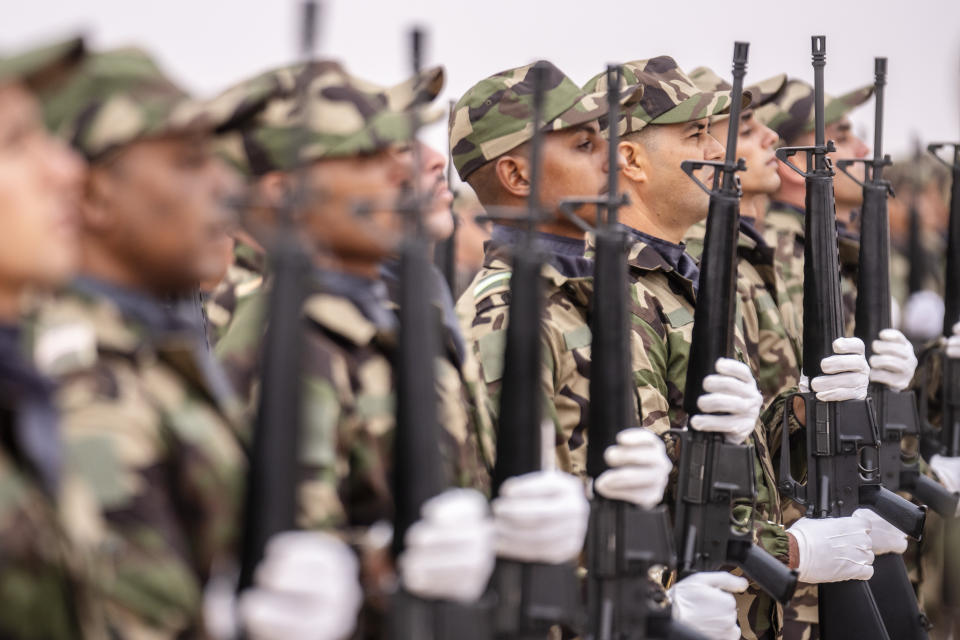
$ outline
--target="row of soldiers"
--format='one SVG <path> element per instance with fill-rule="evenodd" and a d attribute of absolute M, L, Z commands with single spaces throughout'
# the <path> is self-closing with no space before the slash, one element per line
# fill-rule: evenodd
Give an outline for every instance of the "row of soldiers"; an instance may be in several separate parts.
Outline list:
<path fill-rule="evenodd" d="M 588 493 L 646 508 L 674 499 L 679 441 L 673 431 L 688 424 L 684 400 L 708 197 L 681 169 L 682 160 L 720 161 L 731 108 L 730 84 L 706 67 L 686 73 L 667 55 L 623 64 L 616 167 L 608 160 L 606 73 L 579 84 L 545 60 L 497 73 L 473 85 L 453 107 L 449 121 L 450 158 L 487 210 L 525 207 L 534 183 L 544 215 L 532 232 L 544 256 L 541 385 L 551 448 L 546 469 L 507 479 L 490 499 L 511 303 L 512 257 L 525 232 L 516 220 L 495 222 L 481 269 L 456 304 L 439 273 L 421 283 L 438 309 L 441 349 L 434 365 L 443 471 L 455 487 L 425 502 L 396 559 L 390 553 L 395 507 L 392 481 L 401 244 L 408 224 L 410 191 L 419 195 L 418 226 L 437 241 L 453 230 L 444 155 L 416 139 L 416 130 L 439 119 L 432 102 L 444 87 L 443 68 L 426 69 L 400 85 L 384 86 L 353 76 L 334 60 L 312 60 L 261 73 L 206 101 L 190 97 L 139 48 L 90 51 L 76 38 L 0 59 L 0 199 L 7 242 L 0 258 L 2 444 L 0 635 L 21 638 L 193 637 L 334 638 L 383 636 L 391 596 L 399 589 L 425 601 L 466 604 L 484 600 L 497 559 L 552 565 L 577 562 L 587 529 Z M 780 440 L 805 430 L 801 415 L 782 428 L 787 397 L 799 387 L 829 401 L 863 399 L 870 383 L 907 390 L 917 376 L 915 349 L 899 330 L 885 329 L 869 352 L 857 338 L 840 338 L 812 381 L 801 375 L 804 184 L 776 160 L 774 148 L 813 140 L 814 88 L 783 75 L 751 85 L 740 116 L 737 155 L 746 159 L 738 246 L 736 358 L 717 360 L 689 426 L 736 443 L 753 443 L 757 496 L 750 509 L 756 541 L 805 585 L 785 609 L 746 578 L 724 572 L 658 576 L 674 617 L 709 639 L 818 638 L 816 584 L 871 578 L 874 557 L 907 551 L 907 536 L 865 508 L 845 518 L 814 519 L 779 492 L 777 460 Z M 294 531 L 271 538 L 250 587 L 234 598 L 243 492 L 260 394 L 272 278 L 265 252 L 286 225 L 311 261 L 300 316 L 304 333 L 298 380 L 302 395 Z M 595 206 L 567 209 L 562 202 L 606 195 L 611 171 L 628 197 L 619 219 L 629 233 L 630 355 L 637 428 L 624 429 L 603 455 L 610 469 L 586 483 L 593 296 Z M 846 115 L 872 93 L 861 88 L 827 102 L 827 130 L 840 158 L 866 156 Z M 841 239 L 854 245 L 860 186 L 838 176 L 835 192 Z M 960 491 L 960 459 L 933 456 L 928 467 L 950 491 Z M 846 259 L 841 279 L 852 318 L 856 264 Z M 928 350 L 960 358 L 960 328 Z M 542 115 L 534 117 L 534 74 L 543 82 Z M 540 162 L 531 156 L 537 122 Z"/>

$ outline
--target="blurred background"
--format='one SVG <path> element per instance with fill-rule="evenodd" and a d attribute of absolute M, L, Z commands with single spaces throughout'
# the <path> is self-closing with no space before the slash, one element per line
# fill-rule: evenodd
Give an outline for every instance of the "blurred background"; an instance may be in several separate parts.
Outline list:
<path fill-rule="evenodd" d="M 783 72 L 812 81 L 809 35 L 827 35 L 826 87 L 830 94 L 873 82 L 873 56 L 886 55 L 889 61 L 885 147 L 894 156 L 911 152 L 915 134 L 925 141 L 960 138 L 960 0 L 853 0 L 776 2 L 769 0 L 643 2 L 636 0 L 486 0 L 477 3 L 458 0 L 324 0 L 319 54 L 342 59 L 355 74 L 384 83 L 399 81 L 409 74 L 408 28 L 417 23 L 428 30 L 425 64 L 444 64 L 449 72 L 445 98 L 457 99 L 472 83 L 493 72 L 547 57 L 581 84 L 607 64 L 669 54 L 686 70 L 705 64 L 726 75 L 729 71 L 734 39 L 751 42 L 747 82 Z M 298 0 L 29 0 L 9 3 L 0 27 L 0 52 L 71 31 L 82 31 L 97 48 L 137 43 L 150 49 L 176 78 L 198 93 L 211 93 L 257 71 L 288 62 L 297 54 Z M 872 102 L 852 114 L 858 133 L 872 141 Z M 436 125 L 427 131 L 428 142 L 445 149 L 444 126 Z"/>

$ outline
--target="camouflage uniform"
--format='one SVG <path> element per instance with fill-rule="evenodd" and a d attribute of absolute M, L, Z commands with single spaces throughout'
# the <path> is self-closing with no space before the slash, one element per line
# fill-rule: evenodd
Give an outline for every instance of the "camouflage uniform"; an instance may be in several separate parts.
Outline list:
<path fill-rule="evenodd" d="M 235 238 L 235 242 L 232 261 L 223 280 L 210 294 L 205 296 L 203 308 L 208 324 L 208 334 L 211 344 L 215 345 L 222 337 L 237 311 L 247 303 L 262 284 L 265 271 L 265 256 L 263 250 L 246 242 L 241 238 Z"/>
<path fill-rule="evenodd" d="M 216 562 L 233 558 L 245 461 L 234 422 L 239 408 L 227 382 L 207 352 L 194 325 L 184 325 L 174 307 L 147 294 L 92 279 L 82 279 L 40 312 L 37 334 L 48 342 L 61 331 L 84 337 L 47 360 L 60 385 L 57 401 L 62 413 L 69 465 L 91 485 L 114 544 L 105 551 L 113 576 L 104 591 L 110 624 L 121 637 L 176 637 L 202 633 L 201 604 L 203 588 Z M 231 92 L 205 103 L 193 100 L 166 78 L 147 55 L 137 49 L 121 49 L 93 55 L 56 91 L 43 96 L 48 124 L 95 165 L 114 149 L 148 137 L 210 132 L 233 124 L 261 107 L 265 95 Z"/>
<path fill-rule="evenodd" d="M 643 349 L 633 352 L 642 359 L 633 362 L 642 424 L 664 437 L 671 459 L 677 460 L 676 441 L 667 431 L 686 427 L 687 417 L 682 405 L 693 325 L 698 269 L 683 247 L 634 231 L 635 241 L 628 255 L 631 286 L 631 326 L 643 343 Z M 680 70 L 672 59 L 664 57 L 624 64 L 624 83 L 642 82 L 644 91 L 637 104 L 628 106 L 621 133 L 631 133 L 651 124 L 680 123 L 725 113 L 729 106 L 729 91 L 703 92 Z M 758 421 L 751 439 L 757 454 L 754 468 L 758 493 L 753 513 L 756 541 L 785 564 L 789 554 L 788 539 L 782 526 L 776 480 L 763 425 Z M 781 620 L 777 604 L 752 583 L 747 592 L 737 596 L 740 627 L 744 638 L 777 638 L 780 632 Z M 736 328 L 736 357 L 747 363 L 739 319 Z M 606 76 L 597 76 L 586 85 L 587 90 L 605 90 Z M 749 518 L 751 505 L 736 507 L 737 517 Z"/>

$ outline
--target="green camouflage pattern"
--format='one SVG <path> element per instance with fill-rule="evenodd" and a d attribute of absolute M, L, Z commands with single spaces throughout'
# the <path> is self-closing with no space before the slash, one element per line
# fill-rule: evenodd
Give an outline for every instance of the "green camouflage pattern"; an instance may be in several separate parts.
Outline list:
<path fill-rule="evenodd" d="M 276 88 L 268 84 L 247 85 L 233 88 L 209 100 L 195 100 L 169 78 L 145 51 L 134 48 L 122 48 L 88 55 L 57 88 L 41 93 L 45 119 L 49 129 L 67 141 L 90 161 L 94 161 L 120 146 L 142 139 L 230 129 L 259 111 Z"/>
<path fill-rule="evenodd" d="M 302 480 L 299 491 L 298 526 L 307 529 L 337 529 L 358 540 L 376 521 L 392 519 L 393 505 L 389 472 L 392 465 L 392 436 L 395 423 L 395 388 L 391 363 L 397 345 L 395 333 L 378 330 L 349 299 L 325 293 L 314 293 L 303 304 L 306 327 L 303 366 L 305 441 L 301 448 Z M 483 400 L 475 395 L 478 371 L 472 358 L 459 370 L 448 357 L 438 357 L 436 370 L 439 395 L 438 419 L 444 427 L 441 445 L 448 478 L 456 485 L 488 490 L 488 468 L 492 468 L 489 420 L 482 414 Z M 254 416 L 259 390 L 258 369 L 270 283 L 258 289 L 244 306 L 240 307 L 215 350 L 246 405 L 248 417 Z"/>
<path fill-rule="evenodd" d="M 659 56 L 651 59 L 631 61 L 624 64 L 621 79 L 621 88 L 639 86 L 640 89 L 625 107 L 619 129 L 621 135 L 638 131 L 649 124 L 671 124 L 688 122 L 730 112 L 731 98 L 729 91 L 702 91 L 682 70 L 670 56 Z M 605 93 L 607 89 L 607 73 L 592 77 L 584 86 L 584 91 Z M 750 97 L 744 94 L 743 107 L 750 105 Z"/>
<path fill-rule="evenodd" d="M 262 250 L 236 238 L 233 253 L 233 259 L 224 278 L 216 288 L 204 301 L 203 309 L 208 322 L 208 335 L 211 345 L 215 345 L 224 334 L 238 310 L 247 303 L 262 285 L 266 266 L 266 255 Z"/>
<path fill-rule="evenodd" d="M 70 328 L 75 334 L 68 347 L 45 357 L 45 367 L 59 382 L 57 401 L 61 414 L 67 467 L 90 487 L 112 543 L 101 548 L 110 571 L 101 594 L 109 623 L 118 637 L 173 638 L 202 633 L 201 595 L 215 563 L 232 560 L 240 513 L 244 460 L 233 421 L 239 414 L 236 400 L 222 395 L 208 379 L 197 356 L 195 336 L 148 339 L 142 327 L 121 315 L 119 309 L 107 300 L 69 291 L 47 305 L 38 316 L 38 341 Z"/>
<path fill-rule="evenodd" d="M 778 299 L 778 291 L 784 289 L 774 262 L 772 247 L 760 247 L 755 240 L 740 232 L 737 245 L 738 266 L 737 289 L 739 313 L 747 357 L 766 405 L 780 394 L 795 387 L 799 379 L 799 362 L 802 356 L 800 337 L 788 331 L 782 308 L 792 303 Z M 698 261 L 702 254 L 706 225 L 702 221 L 692 226 L 684 238 L 688 253 Z M 793 314 L 789 308 L 785 312 Z"/>
<path fill-rule="evenodd" d="M 49 43 L 10 55 L 0 56 L 0 85 L 12 82 L 31 82 L 46 71 L 61 65 L 78 63 L 86 53 L 83 37 L 73 37 L 68 39 Z"/>
<path fill-rule="evenodd" d="M 787 79 L 786 74 L 779 74 L 742 88 L 744 92 L 751 96 L 750 107 L 755 109 L 774 100 L 786 85 Z M 695 69 L 689 73 L 689 78 L 700 90 L 708 92 L 728 91 L 732 90 L 732 84 L 707 67 L 702 66 Z"/>
<path fill-rule="evenodd" d="M 791 77 L 776 99 L 757 109 L 755 114 L 757 119 L 778 133 L 783 141 L 790 143 L 802 134 L 812 132 L 814 128 L 814 87 L 801 80 Z M 824 123 L 828 126 L 840 120 L 848 113 L 868 100 L 873 95 L 873 84 L 852 90 L 838 97 L 825 96 L 824 105 Z"/>
<path fill-rule="evenodd" d="M 585 478 L 590 365 L 592 336 L 589 325 L 588 314 L 592 292 L 592 278 L 566 277 L 548 263 L 542 267 L 541 278 L 545 299 L 541 325 L 542 356 L 541 383 L 545 419 L 553 424 L 555 436 L 555 458 L 558 469 Z M 457 302 L 456 309 L 465 337 L 478 361 L 489 400 L 488 409 L 495 420 L 499 413 L 500 395 L 503 374 L 507 327 L 510 317 L 510 284 L 512 273 L 510 248 L 505 246 L 486 247 L 483 266 Z M 640 348 L 635 340 L 633 350 Z"/>
<path fill-rule="evenodd" d="M 605 92 L 584 92 L 558 68 L 548 61 L 541 61 L 500 72 L 482 80 L 469 89 L 457 102 L 451 112 L 449 126 L 449 146 L 453 163 L 460 176 L 464 180 L 479 167 L 532 139 L 533 135 L 533 76 L 530 72 L 535 67 L 544 71 L 543 131 L 557 131 L 596 120 L 607 113 L 607 101 Z M 626 91 L 622 100 L 631 99 L 631 91 Z"/>
<path fill-rule="evenodd" d="M 635 376 L 641 416 L 641 426 L 652 430 L 665 440 L 668 454 L 676 465 L 679 458 L 676 439 L 668 430 L 685 428 L 688 417 L 682 406 L 693 330 L 695 296 L 691 282 L 677 273 L 653 247 L 643 242 L 635 242 L 628 253 L 631 289 L 630 308 L 632 330 L 640 337 L 644 349 L 633 350 Z M 756 453 L 754 470 L 757 490 L 756 506 L 745 504 L 735 507 L 737 519 L 753 517 L 755 542 L 786 564 L 789 554 L 788 540 L 783 526 L 776 480 L 764 425 L 759 420 L 750 439 Z M 781 613 L 778 605 L 752 582 L 746 593 L 737 595 L 738 609 L 743 637 L 752 640 L 776 637 L 781 628 Z M 745 344 L 740 330 L 741 320 L 738 316 L 735 327 L 735 357 L 747 363 Z M 671 501 L 676 491 L 676 469 L 666 495 Z M 588 235 L 588 254 L 592 239 Z"/>
<path fill-rule="evenodd" d="M 774 249 L 775 267 L 779 275 L 777 292 L 785 327 L 789 335 L 802 343 L 803 327 L 803 300 L 804 224 L 803 215 L 798 211 L 774 202 L 764 217 L 762 231 L 765 242 Z M 802 356 L 799 363 L 802 367 Z"/>

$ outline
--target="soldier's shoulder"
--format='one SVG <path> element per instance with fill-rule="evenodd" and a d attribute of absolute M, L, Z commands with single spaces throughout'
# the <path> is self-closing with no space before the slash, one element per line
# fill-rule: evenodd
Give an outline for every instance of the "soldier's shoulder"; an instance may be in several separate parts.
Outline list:
<path fill-rule="evenodd" d="M 693 305 L 671 279 L 666 272 L 658 270 L 632 272 L 631 285 L 630 311 L 632 315 L 641 320 L 661 338 L 665 338 L 672 328 L 682 328 L 693 323 Z"/>

